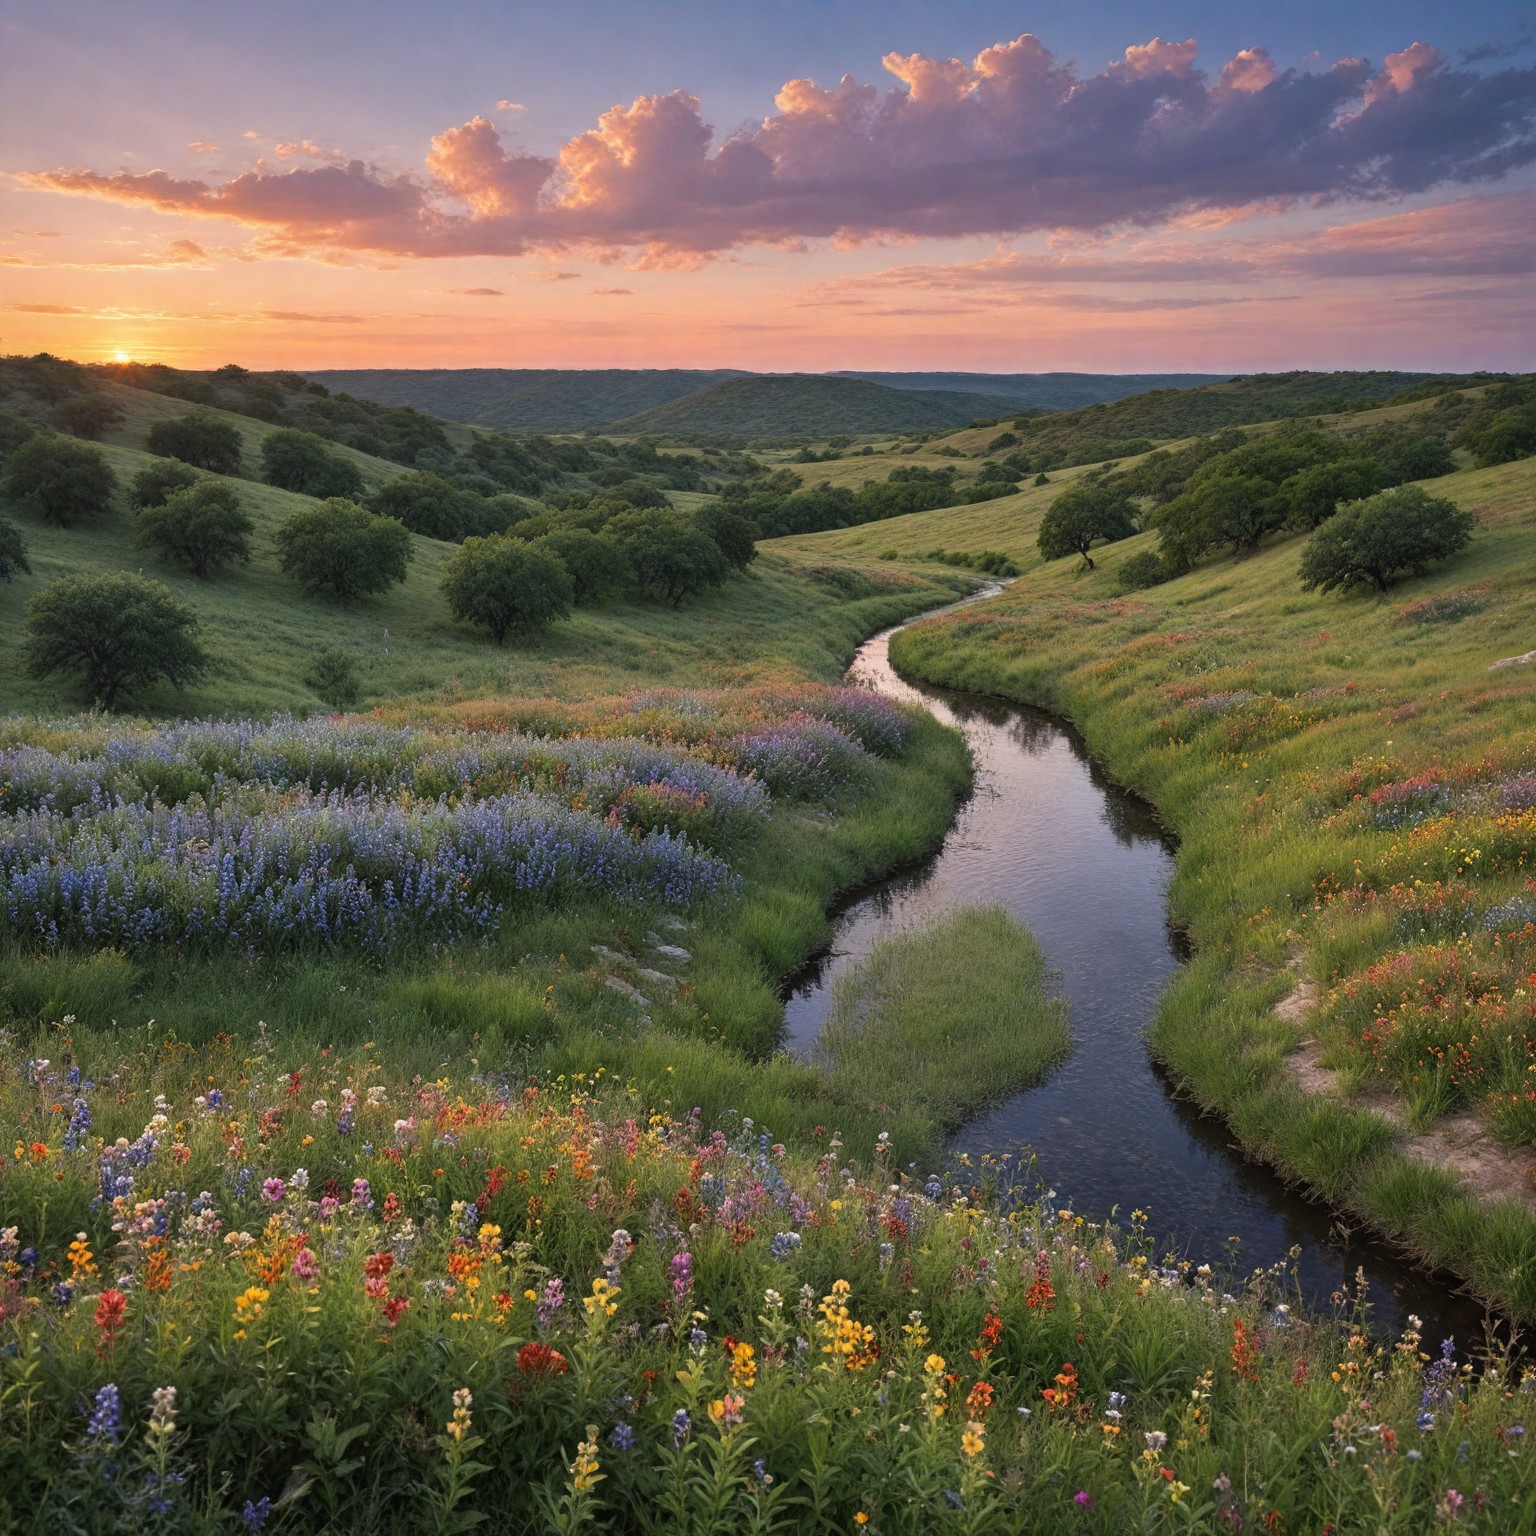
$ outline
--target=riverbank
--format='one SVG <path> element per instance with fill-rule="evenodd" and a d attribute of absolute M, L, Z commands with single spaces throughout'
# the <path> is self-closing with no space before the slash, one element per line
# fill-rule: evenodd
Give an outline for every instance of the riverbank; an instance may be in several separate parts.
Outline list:
<path fill-rule="evenodd" d="M 1135 598 L 1115 596 L 1115 568 L 1151 540 L 1127 540 L 1081 577 L 1064 561 L 1027 575 L 999 600 L 899 632 L 891 657 L 916 678 L 1033 703 L 1074 720 L 1093 752 L 1120 781 L 1152 801 L 1181 840 L 1171 908 L 1200 953 L 1167 990 L 1152 1030 L 1153 1049 L 1188 1093 L 1227 1120 L 1248 1150 L 1520 1317 L 1536 1316 L 1536 1228 L 1525 1189 L 1490 1200 L 1467 1185 L 1469 1152 L 1531 1160 L 1529 1006 L 1525 978 L 1536 966 L 1526 883 L 1533 845 L 1527 812 L 1507 802 L 1536 762 L 1536 688 L 1522 666 L 1489 667 L 1529 650 L 1536 623 L 1530 462 L 1447 477 L 1435 486 L 1479 514 L 1473 547 L 1452 566 L 1394 592 L 1389 600 L 1304 597 L 1295 577 L 1299 540 L 1278 544 L 1243 562 L 1220 561 Z M 1472 1112 L 1477 1140 L 1444 1135 L 1447 1119 Z"/>

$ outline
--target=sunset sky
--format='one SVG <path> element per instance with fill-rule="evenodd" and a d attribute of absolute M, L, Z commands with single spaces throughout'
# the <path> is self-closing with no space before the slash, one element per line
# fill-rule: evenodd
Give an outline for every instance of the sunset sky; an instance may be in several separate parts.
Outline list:
<path fill-rule="evenodd" d="M 1527 0 L 1153 3 L 1149 0 L 573 0 L 535 5 L 503 0 L 0 0 L 0 350 L 210 366 L 570 366 L 1147 371 L 1362 367 L 1531 369 L 1536 320 L 1536 11 Z"/>

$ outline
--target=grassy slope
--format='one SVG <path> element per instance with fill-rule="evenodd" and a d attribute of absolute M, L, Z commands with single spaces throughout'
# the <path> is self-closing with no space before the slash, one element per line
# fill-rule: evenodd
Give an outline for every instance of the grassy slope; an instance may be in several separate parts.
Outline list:
<path fill-rule="evenodd" d="M 134 547 L 132 515 L 122 510 L 65 531 L 20 518 L 34 570 L 6 590 L 0 612 L 0 655 L 19 655 L 27 597 L 53 579 L 78 570 L 141 569 L 168 585 L 198 612 L 219 670 L 185 695 L 156 689 L 131 701 L 147 713 L 253 712 L 315 705 L 302 676 L 317 649 L 335 645 L 356 654 L 370 699 L 518 693 L 579 697 L 644 683 L 730 684 L 758 680 L 785 666 L 822 679 L 835 676 L 858 640 L 872 629 L 954 595 L 958 577 L 917 578 L 883 596 L 840 603 L 826 588 L 804 580 L 786 556 L 767 555 L 745 576 L 676 613 L 651 605 L 617 605 L 609 611 L 584 611 L 537 642 L 498 650 L 477 633 L 452 622 L 437 591 L 438 571 L 454 546 L 418 537 L 408 581 L 385 595 L 348 606 L 306 595 L 279 571 L 272 536 L 282 516 L 308 499 L 251 481 L 231 479 L 257 523 L 253 563 L 204 583 Z M 56 679 L 39 684 L 11 665 L 0 679 L 0 710 L 60 711 L 84 702 Z M 149 455 L 108 442 L 103 449 L 124 482 L 151 460 Z M 130 440 L 142 441 L 143 418 L 122 429 Z M 141 393 L 143 412 L 171 401 Z"/>
<path fill-rule="evenodd" d="M 1201 952 L 1170 989 L 1153 1028 L 1153 1048 L 1201 1103 L 1226 1115 L 1248 1148 L 1438 1262 L 1460 1269 L 1480 1291 L 1527 1315 L 1536 1312 L 1536 1231 L 1521 1201 L 1479 1208 L 1452 1176 L 1407 1156 L 1392 1125 L 1365 1102 L 1322 1101 L 1300 1093 L 1286 1059 L 1308 1027 L 1272 1011 L 1293 983 L 1297 956 L 1326 985 L 1343 942 L 1311 927 L 1315 883 L 1366 848 L 1323 833 L 1305 800 L 1309 783 L 1384 753 L 1401 779 L 1441 762 L 1473 762 L 1492 749 L 1510 758 L 1536 734 L 1536 690 L 1524 669 L 1488 673 L 1489 662 L 1530 649 L 1536 624 L 1536 460 L 1446 477 L 1432 488 L 1479 512 L 1479 532 L 1466 554 L 1422 580 L 1405 583 L 1388 599 L 1305 596 L 1295 580 L 1302 540 L 1279 541 L 1246 561 L 1219 560 L 1133 599 L 1113 598 L 1115 567 L 1154 539 L 1146 534 L 1106 551 L 1095 573 L 1079 574 L 1070 558 L 1030 572 L 1001 599 L 902 634 L 892 649 L 902 667 L 932 680 L 1017 697 L 1070 715 L 1117 778 L 1154 801 L 1183 840 L 1172 906 Z M 1286 701 L 1257 737 L 1194 728 L 1176 698 L 1243 689 Z M 1414 598 L 1473 586 L 1484 590 L 1490 606 L 1454 625 L 1412 626 L 1395 617 Z M 1328 703 L 1310 707 L 1298 697 L 1323 689 Z"/>

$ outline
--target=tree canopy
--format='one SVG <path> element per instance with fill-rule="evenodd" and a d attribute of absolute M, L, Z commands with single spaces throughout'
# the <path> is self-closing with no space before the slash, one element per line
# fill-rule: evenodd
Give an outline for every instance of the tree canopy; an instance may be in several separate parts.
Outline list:
<path fill-rule="evenodd" d="M 28 604 L 26 654 L 29 670 L 40 679 L 59 673 L 75 673 L 85 684 L 94 702 L 112 710 L 122 694 L 163 680 L 180 689 L 206 672 L 210 659 L 197 639 L 198 622 L 193 612 L 178 601 L 164 585 L 133 573 L 64 576 L 34 596 Z"/>
<path fill-rule="evenodd" d="M 240 433 L 234 425 L 209 412 L 196 410 L 184 416 L 163 419 L 154 423 L 147 434 L 146 444 L 148 451 L 159 456 L 178 459 L 195 467 L 219 474 L 238 474 L 241 466 L 242 442 Z"/>
<path fill-rule="evenodd" d="M 1052 561 L 1074 553 L 1080 556 L 1085 570 L 1095 568 L 1089 549 L 1097 542 L 1113 542 L 1137 532 L 1136 506 L 1124 491 L 1096 483 L 1079 482 L 1061 492 L 1044 514 L 1036 541 L 1042 558 Z"/>
<path fill-rule="evenodd" d="M 206 579 L 215 571 L 231 564 L 248 563 L 251 557 L 250 537 L 254 526 L 233 487 L 211 480 L 174 491 L 164 502 L 141 509 L 137 521 L 136 542 L 184 566 L 200 579 Z"/>
<path fill-rule="evenodd" d="M 570 577 L 573 603 L 577 606 L 597 602 L 623 589 L 629 580 L 630 573 L 623 552 L 615 542 L 583 527 L 556 528 L 532 541 L 530 547 L 557 558 Z"/>
<path fill-rule="evenodd" d="M 684 598 L 721 584 L 729 573 L 729 564 L 717 544 L 690 519 L 681 513 L 656 510 L 637 510 L 618 514 L 607 523 L 603 533 L 620 547 L 641 593 L 679 608 Z"/>
<path fill-rule="evenodd" d="M 333 450 L 324 439 L 312 433 L 289 429 L 270 432 L 262 441 L 260 451 L 264 480 L 279 488 L 320 498 L 356 496 L 363 490 L 363 478 L 355 463 Z"/>
<path fill-rule="evenodd" d="M 282 570 L 313 594 L 328 590 L 342 601 L 385 591 L 404 580 L 413 554 L 410 532 L 395 519 L 376 516 L 358 504 L 340 497 L 294 509 L 279 526 L 276 537 Z"/>
<path fill-rule="evenodd" d="M 203 478 L 191 467 L 175 459 L 163 459 L 149 465 L 134 476 L 128 488 L 128 501 L 137 510 L 161 504 L 177 491 L 199 484 Z"/>
<path fill-rule="evenodd" d="M 1384 593 L 1395 580 L 1425 572 L 1431 564 L 1454 555 L 1469 543 L 1474 525 L 1472 516 L 1445 498 L 1432 496 L 1418 486 L 1401 486 L 1344 506 L 1313 533 L 1303 550 L 1299 571 L 1304 589 L 1324 592 L 1369 586 Z"/>
<path fill-rule="evenodd" d="M 117 478 L 101 451 L 64 436 L 39 432 L 27 438 L 6 459 L 4 473 L 0 477 L 0 494 L 43 520 L 64 528 L 108 509 L 117 487 Z"/>
<path fill-rule="evenodd" d="M 442 568 L 442 590 L 451 612 L 461 621 L 489 628 L 493 641 L 500 646 L 508 636 L 533 635 L 569 613 L 573 599 L 572 579 L 561 561 L 547 551 L 505 535 L 468 538 Z"/>

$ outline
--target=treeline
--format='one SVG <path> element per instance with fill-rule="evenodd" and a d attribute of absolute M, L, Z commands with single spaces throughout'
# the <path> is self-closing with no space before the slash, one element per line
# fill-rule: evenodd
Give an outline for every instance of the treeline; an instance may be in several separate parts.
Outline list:
<path fill-rule="evenodd" d="M 1017 481 L 995 465 L 989 475 L 965 486 L 957 485 L 956 470 L 947 466 L 936 468 L 916 466 L 897 466 L 884 481 L 867 480 L 858 490 L 824 483 L 805 489 L 792 471 L 779 470 L 724 487 L 720 503 L 752 526 L 757 537 L 768 538 L 856 526 L 919 511 L 985 501 L 1014 493 Z"/>

